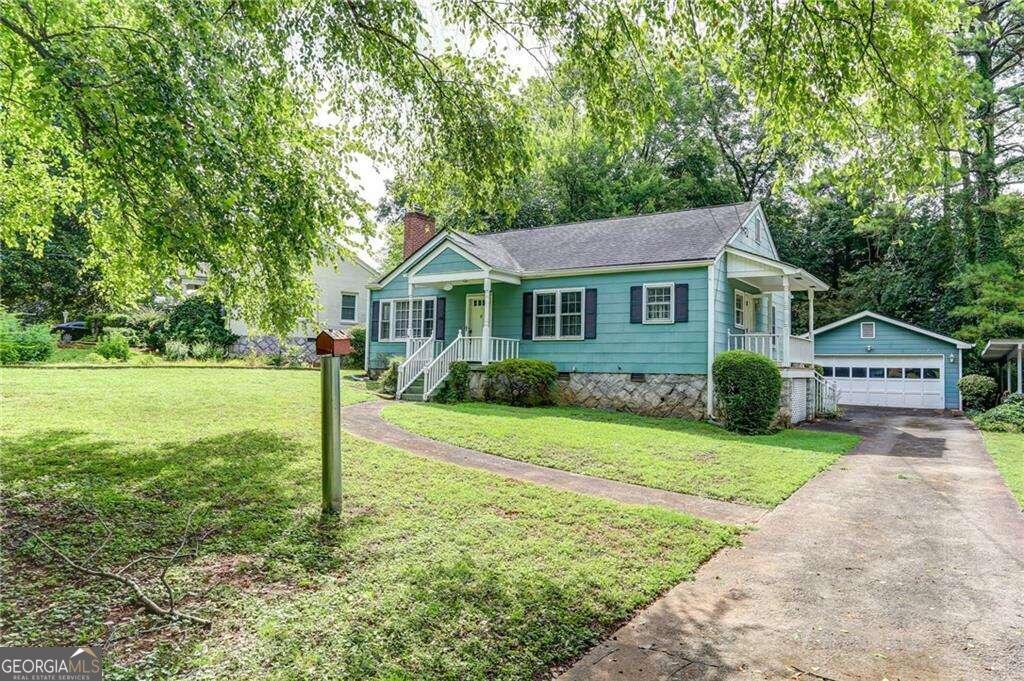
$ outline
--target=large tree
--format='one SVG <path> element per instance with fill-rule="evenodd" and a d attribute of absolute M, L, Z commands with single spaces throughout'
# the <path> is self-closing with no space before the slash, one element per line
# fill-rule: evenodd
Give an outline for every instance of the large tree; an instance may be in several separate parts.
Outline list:
<path fill-rule="evenodd" d="M 824 144 L 843 150 L 851 176 L 869 178 L 877 186 L 903 186 L 941 173 L 939 149 L 960 147 L 968 80 L 952 44 L 966 18 L 960 0 L 806 0 L 794 4 L 753 0 L 686 0 L 682 2 L 547 0 L 441 0 L 430 23 L 413 0 L 168 0 L 0 0 L 0 183 L 0 239 L 38 252 L 52 228 L 55 211 L 77 217 L 88 231 L 107 295 L 127 299 L 169 275 L 207 265 L 212 288 L 257 325 L 284 330 L 311 305 L 307 277 L 311 264 L 342 251 L 367 215 L 348 172 L 355 153 L 368 153 L 429 174 L 440 192 L 463 193 L 470 213 L 508 211 L 530 159 L 525 113 L 512 95 L 513 79 L 494 48 L 497 36 L 537 56 L 531 45 L 543 44 L 552 58 L 548 67 L 572 75 L 572 93 L 595 136 L 617 153 L 629 148 L 665 114 L 673 75 L 694 64 L 729 80 L 743 104 L 756 112 L 768 151 L 782 147 L 806 161 Z M 469 37 L 460 46 L 432 34 L 439 24 Z M 339 121 L 328 130 L 313 123 L 324 107 L 335 113 Z"/>

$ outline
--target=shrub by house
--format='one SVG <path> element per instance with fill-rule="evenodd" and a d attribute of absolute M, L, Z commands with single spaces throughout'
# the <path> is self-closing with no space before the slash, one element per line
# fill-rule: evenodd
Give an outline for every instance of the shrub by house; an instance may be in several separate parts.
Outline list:
<path fill-rule="evenodd" d="M 741 350 L 720 353 L 714 360 L 713 371 L 716 398 L 728 429 L 745 434 L 756 434 L 769 432 L 778 409 L 783 379 L 778 368 L 771 359 L 755 353 Z"/>

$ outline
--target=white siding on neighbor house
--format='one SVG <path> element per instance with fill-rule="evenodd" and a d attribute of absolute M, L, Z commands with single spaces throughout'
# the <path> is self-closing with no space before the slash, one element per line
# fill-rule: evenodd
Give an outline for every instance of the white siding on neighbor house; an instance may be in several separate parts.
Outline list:
<path fill-rule="evenodd" d="M 342 262 L 333 267 L 317 267 L 314 271 L 314 281 L 319 293 L 317 304 L 321 308 L 318 312 L 315 324 L 309 324 L 304 328 L 298 327 L 289 335 L 293 337 L 312 337 L 320 328 L 347 329 L 356 324 L 365 326 L 366 318 L 367 284 L 375 279 L 376 275 L 360 265 L 347 262 Z M 356 294 L 355 321 L 342 321 L 341 316 L 342 293 Z M 228 325 L 230 330 L 238 336 L 250 336 L 247 326 L 239 319 L 231 318 Z"/>

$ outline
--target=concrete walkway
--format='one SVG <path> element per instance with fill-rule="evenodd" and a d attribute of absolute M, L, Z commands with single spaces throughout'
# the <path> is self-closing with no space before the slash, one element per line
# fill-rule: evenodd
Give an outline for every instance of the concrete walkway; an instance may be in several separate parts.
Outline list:
<path fill-rule="evenodd" d="M 874 679 L 1024 679 L 1024 517 L 987 455 L 977 430 L 964 418 L 863 410 L 826 428 L 855 432 L 865 437 L 858 447 L 763 518 L 741 547 L 722 550 L 698 571 L 695 580 L 677 586 L 584 656 L 565 675 L 565 679 L 711 679 L 734 678 Z"/>
<path fill-rule="evenodd" d="M 767 509 L 671 492 L 569 472 L 505 458 L 433 440 L 404 430 L 382 419 L 379 412 L 389 403 L 375 400 L 348 406 L 343 409 L 342 426 L 350 433 L 371 440 L 403 449 L 413 453 L 450 463 L 481 469 L 507 477 L 560 489 L 632 504 L 656 505 L 729 524 L 742 525 L 755 523 L 767 513 Z"/>

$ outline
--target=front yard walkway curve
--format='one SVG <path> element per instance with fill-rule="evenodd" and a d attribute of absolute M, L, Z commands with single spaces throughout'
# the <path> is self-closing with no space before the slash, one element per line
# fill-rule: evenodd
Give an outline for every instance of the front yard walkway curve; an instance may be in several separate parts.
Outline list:
<path fill-rule="evenodd" d="M 506 477 L 564 490 L 632 504 L 655 505 L 728 524 L 743 525 L 756 523 L 769 509 L 666 491 L 569 472 L 505 458 L 433 440 L 407 431 L 381 418 L 381 412 L 388 402 L 372 401 L 344 407 L 342 423 L 343 428 L 354 435 L 400 448 L 416 454 L 455 464 L 489 471 Z"/>

